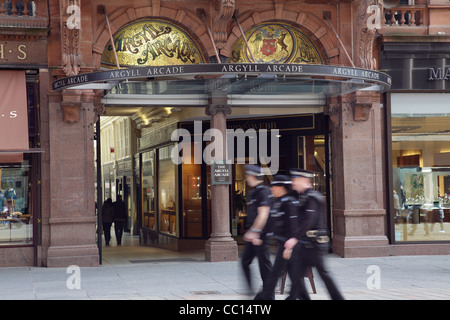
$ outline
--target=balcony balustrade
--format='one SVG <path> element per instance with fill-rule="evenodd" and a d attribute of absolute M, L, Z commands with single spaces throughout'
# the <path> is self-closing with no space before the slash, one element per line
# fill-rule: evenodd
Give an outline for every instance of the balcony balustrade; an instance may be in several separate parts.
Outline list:
<path fill-rule="evenodd" d="M 404 26 L 409 27 L 428 26 L 428 8 L 424 7 L 412 6 L 403 6 L 405 7 L 389 8 L 391 9 L 384 8 L 384 13 L 382 23 L 384 26 L 393 27 L 391 28 Z"/>
<path fill-rule="evenodd" d="M 34 1 L 28 0 L 6 0 L 4 1 L 0 0 L 0 27 L 34 28 L 42 28 L 47 27 L 48 22 L 47 5 L 47 0 L 38 0 Z"/>

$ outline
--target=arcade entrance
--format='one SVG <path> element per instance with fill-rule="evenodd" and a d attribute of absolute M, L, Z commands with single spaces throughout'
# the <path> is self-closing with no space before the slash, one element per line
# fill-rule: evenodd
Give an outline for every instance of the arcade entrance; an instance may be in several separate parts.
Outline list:
<path fill-rule="evenodd" d="M 140 117 L 134 114 L 125 117 L 123 111 L 120 116 L 107 116 L 101 118 L 101 172 L 102 180 L 98 182 L 102 187 L 102 200 L 122 195 L 127 207 L 128 217 L 125 233 L 130 244 L 156 246 L 181 251 L 190 251 L 204 248 L 205 241 L 209 239 L 212 230 L 211 219 L 211 165 L 202 159 L 201 163 L 195 163 L 194 158 L 196 145 L 195 130 L 194 126 L 201 124 L 203 135 L 210 129 L 210 121 L 205 117 L 186 119 L 185 114 L 190 110 L 186 108 L 158 122 L 158 130 L 140 127 L 140 119 L 145 111 L 139 109 Z M 258 153 L 254 153 L 254 147 L 263 143 L 261 134 L 268 128 L 268 156 L 277 161 L 277 171 L 271 172 L 272 165 L 262 165 L 267 168 L 266 183 L 277 173 L 287 173 L 289 169 L 295 167 L 306 168 L 316 172 L 315 186 L 328 200 L 330 189 L 327 179 L 329 167 L 329 154 L 327 126 L 327 118 L 321 113 L 305 113 L 307 114 L 261 115 L 228 115 L 227 127 L 231 134 L 235 134 L 233 158 L 231 169 L 231 180 L 226 190 L 229 196 L 229 229 L 232 235 L 238 242 L 243 232 L 243 224 L 246 214 L 246 196 L 249 190 L 245 182 L 245 164 L 256 163 L 261 165 Z M 191 161 L 185 161 L 177 166 L 171 157 L 178 141 L 164 140 L 155 142 L 157 131 L 161 132 L 173 130 L 185 130 L 190 133 L 191 143 L 182 147 L 191 149 Z M 121 108 L 106 106 L 107 113 L 111 114 L 130 107 L 125 106 Z M 328 201 L 324 218 L 331 227 Z M 239 139 L 245 142 L 244 152 L 237 147 Z M 236 113 L 249 113 L 248 109 L 235 108 Z M 201 151 L 205 149 L 211 142 L 201 141 Z M 111 246 L 115 247 L 113 226 Z M 319 108 L 305 105 L 304 109 Z M 298 112 L 299 108 L 294 108 L 290 112 Z M 170 125 L 173 116 L 174 127 Z"/>

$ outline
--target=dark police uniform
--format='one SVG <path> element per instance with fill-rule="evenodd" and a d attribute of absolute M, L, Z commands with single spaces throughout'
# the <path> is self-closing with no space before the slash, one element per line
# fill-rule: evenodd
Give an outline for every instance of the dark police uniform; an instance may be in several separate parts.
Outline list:
<path fill-rule="evenodd" d="M 297 207 L 299 202 L 294 198 L 288 194 L 278 198 L 273 198 L 269 219 L 266 226 L 265 231 L 268 237 L 272 237 L 278 241 L 278 249 L 273 267 L 267 279 L 263 284 L 263 290 L 255 296 L 255 300 L 275 300 L 275 288 L 279 279 L 283 272 L 287 269 L 291 280 L 298 281 L 296 269 L 290 260 L 283 259 L 284 245 L 287 240 L 294 237 L 298 234 L 298 228 L 299 224 L 297 215 L 298 209 Z M 273 180 L 276 183 L 277 176 Z"/>
<path fill-rule="evenodd" d="M 328 239 L 323 228 L 322 216 L 323 212 L 323 198 L 322 194 L 312 189 L 309 189 L 299 196 L 300 206 L 299 215 L 299 230 L 297 238 L 300 241 L 296 247 L 296 253 L 298 260 L 298 274 L 300 278 L 296 283 L 296 287 L 292 288 L 291 295 L 297 290 L 297 297 L 301 299 L 311 299 L 305 287 L 304 278 L 308 267 L 316 267 L 317 271 L 324 282 L 330 295 L 333 300 L 340 300 L 344 299 L 332 278 L 330 274 L 326 269 L 324 265 L 323 255 L 328 245 Z M 291 172 L 292 177 L 301 176 L 301 172 L 297 171 Z"/>
<path fill-rule="evenodd" d="M 262 245 L 255 245 L 251 242 L 246 242 L 241 259 L 241 264 L 250 290 L 253 290 L 252 285 L 250 269 L 250 265 L 256 256 L 258 259 L 261 278 L 264 282 L 272 267 L 270 258 L 270 254 L 267 239 L 262 233 L 260 238 L 263 242 Z M 247 210 L 247 215 L 244 226 L 246 230 L 250 229 L 258 215 L 258 208 L 265 206 L 270 207 L 270 202 L 269 200 L 270 192 L 269 188 L 262 183 L 261 183 L 248 193 Z M 256 166 L 246 166 L 250 168 L 260 168 Z"/>

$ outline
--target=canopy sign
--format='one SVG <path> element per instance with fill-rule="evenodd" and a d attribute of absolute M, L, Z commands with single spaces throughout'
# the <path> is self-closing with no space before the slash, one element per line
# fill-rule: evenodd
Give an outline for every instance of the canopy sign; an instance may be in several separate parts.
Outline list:
<path fill-rule="evenodd" d="M 52 87 L 56 91 L 70 88 L 79 89 L 86 89 L 81 85 L 96 83 L 103 83 L 107 82 L 116 83 L 122 81 L 133 79 L 143 79 L 148 80 L 149 78 L 180 77 L 180 79 L 187 77 L 217 76 L 217 78 L 223 77 L 248 76 L 279 76 L 283 77 L 290 76 L 299 76 L 316 79 L 333 80 L 344 82 L 353 81 L 360 81 L 370 83 L 376 85 L 380 85 L 382 90 L 387 90 L 391 85 L 391 77 L 384 73 L 373 70 L 329 65 L 299 64 L 277 64 L 267 63 L 261 64 L 238 63 L 236 64 L 206 64 L 184 65 L 152 66 L 87 73 L 60 79 L 53 82 Z"/>

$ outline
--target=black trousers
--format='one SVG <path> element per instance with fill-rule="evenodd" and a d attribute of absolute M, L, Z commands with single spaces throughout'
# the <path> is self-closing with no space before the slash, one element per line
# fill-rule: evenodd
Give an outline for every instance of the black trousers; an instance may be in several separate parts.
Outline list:
<path fill-rule="evenodd" d="M 255 257 L 259 258 L 258 259 L 261 278 L 264 283 L 272 269 L 272 265 L 270 259 L 270 254 L 268 245 L 267 240 L 263 239 L 263 245 L 257 246 L 250 242 L 246 242 L 243 253 L 241 259 L 241 263 L 244 274 L 250 291 L 253 291 L 252 282 L 251 278 L 250 265 Z"/>
<path fill-rule="evenodd" d="M 276 257 L 271 271 L 268 276 L 266 281 L 263 282 L 263 287 L 262 291 L 257 294 L 254 299 L 257 300 L 275 300 L 275 289 L 278 281 L 285 271 L 287 271 L 292 282 L 298 281 L 297 273 L 297 269 L 295 266 L 295 260 L 292 256 L 290 260 L 286 260 L 283 258 L 284 246 L 284 242 L 279 242 Z"/>
<path fill-rule="evenodd" d="M 114 226 L 116 238 L 117 244 L 120 245 L 122 240 L 122 236 L 123 234 L 125 221 L 114 221 Z"/>
<path fill-rule="evenodd" d="M 102 223 L 103 227 L 103 232 L 105 237 L 105 241 L 106 245 L 110 245 L 109 244 L 111 237 L 111 230 L 112 222 L 106 223 L 104 222 Z"/>
<path fill-rule="evenodd" d="M 296 291 L 297 298 L 305 300 L 311 300 L 308 291 L 306 290 L 304 278 L 306 274 L 308 267 L 316 267 L 316 268 L 328 291 L 332 300 L 344 300 L 344 298 L 337 287 L 335 282 L 326 268 L 324 264 L 324 251 L 315 247 L 306 247 L 300 244 L 297 249 L 297 256 L 298 260 L 297 265 L 298 269 L 297 274 L 300 278 L 296 282 L 297 287 L 293 287 L 291 291 L 291 295 L 295 294 Z"/>

